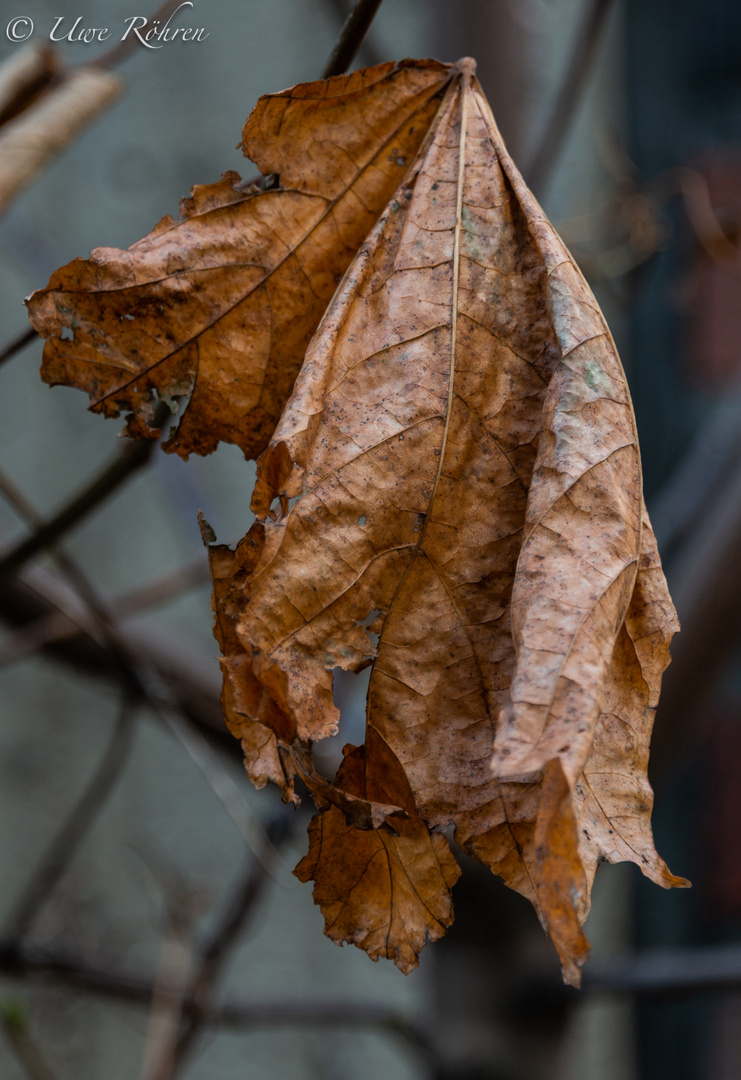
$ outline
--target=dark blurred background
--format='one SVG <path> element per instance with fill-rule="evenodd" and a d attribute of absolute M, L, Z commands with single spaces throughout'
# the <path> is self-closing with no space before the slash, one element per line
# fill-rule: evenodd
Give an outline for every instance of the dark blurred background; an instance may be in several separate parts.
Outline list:
<path fill-rule="evenodd" d="M 515 160 L 582 267 L 613 329 L 633 394 L 644 463 L 645 493 L 683 629 L 674 647 L 652 747 L 656 845 L 674 872 L 691 877 L 693 891 L 665 892 L 642 880 L 635 867 L 602 867 L 587 930 L 594 949 L 580 993 L 561 987 L 556 956 L 527 903 L 468 861 L 455 892 L 456 922 L 445 939 L 422 953 L 420 970 L 409 977 L 326 940 L 308 888 L 291 883 L 287 870 L 305 850 L 304 817 L 286 826 L 275 793 L 250 791 L 233 748 L 214 735 L 195 752 L 140 708 L 123 724 L 116 678 L 104 665 L 26 632 L 51 595 L 75 619 L 64 563 L 47 555 L 23 570 L 21 599 L 0 595 L 1 757 L 0 914 L 8 925 L 57 832 L 108 755 L 111 798 L 91 800 L 94 813 L 28 929 L 38 963 L 0 950 L 3 1078 L 243 1078 L 437 1080 L 706 1080 L 741 1076 L 741 283 L 741 5 L 721 0 L 384 0 L 353 67 L 406 56 L 474 57 L 492 108 Z M 16 198 L 0 220 L 0 351 L 27 329 L 21 298 L 46 283 L 52 270 L 98 245 L 130 246 L 197 183 L 210 182 L 228 168 L 253 174 L 233 146 L 258 95 L 319 76 L 350 6 L 343 0 L 196 0 L 191 19 L 210 34 L 196 45 L 134 52 L 116 68 L 127 92 Z M 221 541 L 234 542 L 247 530 L 253 468 L 230 446 L 186 463 L 160 453 L 64 539 L 64 548 L 171 679 L 193 712 L 218 724 L 218 674 L 196 514 L 203 509 Z M 9 547 L 27 533 L 29 512 L 51 516 L 116 452 L 116 424 L 86 414 L 82 395 L 39 383 L 40 343 L 31 341 L 0 368 L 0 540 Z M 158 1074 L 151 1057 L 173 1021 L 172 1001 L 156 993 L 164 972 L 203 968 L 211 942 L 219 953 L 209 986 L 214 1002 L 240 1005 L 240 1020 L 199 1025 L 176 1068 Z M 58 15 L 113 27 L 135 13 L 123 0 L 31 1 L 0 18 L 0 63 L 20 48 L 5 36 L 6 16 L 29 15 L 43 37 Z M 226 776 L 240 802 L 230 817 L 209 785 L 209 762 Z M 254 869 L 265 829 L 281 854 L 270 875 Z M 362 723 L 362 694 L 343 684 L 343 720 Z M 93 60 L 101 45 L 59 45 L 66 65 Z M 119 987 L 86 984 L 84 966 L 119 976 Z M 120 603 L 142 587 L 149 600 Z"/>

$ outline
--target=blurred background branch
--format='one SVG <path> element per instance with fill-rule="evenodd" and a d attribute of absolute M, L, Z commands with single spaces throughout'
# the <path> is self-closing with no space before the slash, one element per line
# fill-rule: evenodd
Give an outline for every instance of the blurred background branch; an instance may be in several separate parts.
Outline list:
<path fill-rule="evenodd" d="M 0 973 L 33 1002 L 3 1009 L 8 1068 L 30 1077 L 114 1075 L 112 1047 L 137 1046 L 115 1077 L 141 1072 L 149 1080 L 259 1075 L 449 1080 L 573 1080 L 589 1074 L 608 1080 L 736 1078 L 741 1067 L 739 1039 L 741 869 L 736 840 L 741 811 L 730 781 L 741 764 L 738 669 L 741 634 L 741 461 L 737 297 L 741 216 L 737 97 L 741 18 L 717 0 L 685 0 L 670 13 L 634 0 L 466 0 L 461 4 L 329 0 L 309 6 L 278 4 L 198 13 L 221 51 L 200 76 L 202 58 L 152 56 L 132 38 L 92 61 L 99 69 L 124 63 L 132 98 L 120 105 L 115 124 L 89 132 L 56 110 L 74 69 L 48 48 L 7 53 L 0 75 L 0 142 L 7 182 L 1 266 L 8 344 L 0 349 L 6 405 L 0 608 L 7 631 L 0 645 L 9 716 L 6 848 L 20 872 L 5 901 Z M 301 815 L 271 803 L 260 821 L 241 773 L 239 744 L 223 728 L 215 647 L 190 627 L 208 621 L 205 561 L 196 546 L 177 545 L 203 503 L 209 519 L 234 521 L 233 538 L 243 533 L 248 467 L 219 450 L 221 464 L 177 462 L 150 443 L 131 444 L 75 494 L 59 494 L 105 456 L 111 438 L 61 395 L 56 415 L 24 354 L 38 339 L 20 323 L 20 298 L 65 260 L 99 242 L 131 243 L 172 200 L 173 188 L 232 165 L 222 154 L 258 93 L 319 75 L 317 56 L 329 55 L 324 74 L 346 71 L 373 22 L 361 56 L 365 64 L 411 55 L 473 56 L 506 140 L 600 296 L 626 359 L 646 463 L 646 493 L 683 625 L 666 680 L 652 751 L 652 777 L 662 789 L 656 832 L 675 869 L 694 877 L 699 900 L 649 895 L 618 871 L 603 871 L 608 885 L 595 899 L 596 947 L 581 997 L 560 986 L 547 942 L 511 896 L 469 867 L 456 892 L 457 925 L 407 985 L 323 942 L 308 896 L 298 916 L 282 907 L 287 864 L 296 856 Z M 43 1010 L 55 984 L 132 1012 L 99 1048 L 70 1049 Z M 167 914 L 149 934 L 127 911 L 142 906 L 120 852 L 123 843 L 143 851 L 142 818 L 167 840 L 150 861 L 164 882 L 166 863 L 187 868 L 159 897 Z M 90 124 L 113 101 L 121 84 L 101 71 L 77 117 Z M 227 1032 L 254 1032 L 248 1074 L 242 1042 L 229 1059 Z M 46 132 L 43 151 L 21 160 L 24 138 Z M 258 1042 L 272 1028 L 301 1031 L 297 1041 Z M 136 725 L 134 714 L 146 703 L 165 723 Z M 255 853 L 234 853 L 232 817 Z M 234 992 L 233 979 L 247 981 L 257 1001 Z M 170 730 L 191 756 L 172 754 Z M 102 1014 L 85 1014 L 88 1031 L 100 1028 Z M 179 6 L 169 2 L 151 17 L 165 19 Z M 202 880 L 224 898 L 211 907 Z M 95 847 L 104 831 L 114 856 Z M 338 1031 L 352 1029 L 354 1054 Z M 27 799 L 20 817 L 10 796 Z M 724 874 L 707 870 L 708 851 Z"/>

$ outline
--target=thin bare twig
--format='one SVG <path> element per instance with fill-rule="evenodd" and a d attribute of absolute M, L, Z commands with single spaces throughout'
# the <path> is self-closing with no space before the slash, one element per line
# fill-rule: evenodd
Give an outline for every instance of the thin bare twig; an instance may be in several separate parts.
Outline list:
<path fill-rule="evenodd" d="M 141 1080 L 168 1080 L 176 1074 L 174 1062 L 183 1002 L 192 963 L 192 926 L 180 933 L 170 931 L 161 946 L 147 1027 L 141 1070 Z"/>
<path fill-rule="evenodd" d="M 200 555 L 199 558 L 184 565 L 175 571 L 149 582 L 113 599 L 111 608 L 116 621 L 120 621 L 167 603 L 181 596 L 186 592 L 210 582 L 208 562 Z"/>
<path fill-rule="evenodd" d="M 166 897 L 168 926 L 159 953 L 142 1059 L 141 1080 L 165 1080 L 174 1075 L 174 1063 L 184 1001 L 187 993 L 195 952 L 195 927 L 201 911 L 201 897 L 198 890 L 187 886 L 183 881 L 175 894 Z"/>
<path fill-rule="evenodd" d="M 208 580 L 208 567 L 202 557 L 196 562 L 187 564 L 180 569 L 113 599 L 110 604 L 111 613 L 114 621 L 117 625 L 143 612 L 165 604 L 193 588 L 206 584 Z M 18 632 L 5 644 L 0 646 L 0 667 L 16 662 L 44 648 L 57 643 L 74 639 L 85 628 L 68 613 L 54 610 L 43 615 Z"/>
<path fill-rule="evenodd" d="M 134 692 L 145 700 L 175 736 L 200 770 L 247 844 L 261 862 L 266 873 L 283 884 L 286 868 L 274 847 L 269 843 L 262 827 L 243 798 L 235 782 L 212 752 L 210 746 L 190 722 L 167 683 L 152 665 L 137 642 L 124 638 L 113 620 L 111 613 L 79 566 L 62 551 L 55 549 L 56 557 L 75 593 L 89 613 L 92 624 L 108 647 L 113 661 L 129 692 Z M 14 501 L 17 510 L 30 522 L 38 521 L 38 515 L 25 498 L 16 493 Z M 155 415 L 157 426 L 162 426 L 161 410 L 168 408 L 160 402 Z M 0 586 L 3 580 L 3 564 L 0 562 Z M 43 533 L 45 526 L 39 526 L 34 536 Z"/>
<path fill-rule="evenodd" d="M 95 618 L 91 617 L 87 604 L 76 593 L 60 595 L 58 589 L 54 600 L 56 616 L 65 618 L 78 629 L 89 633 L 98 641 L 102 643 L 104 639 L 99 631 Z M 0 492 L 13 507 L 27 525 L 34 528 L 38 534 L 45 526 L 44 521 L 24 494 L 4 472 L 0 471 Z M 48 547 L 65 576 L 75 582 L 79 579 L 80 574 L 74 562 L 58 544 L 54 543 Z"/>
<path fill-rule="evenodd" d="M 260 866 L 253 863 L 248 868 L 236 886 L 226 905 L 222 918 L 200 950 L 199 959 L 183 1009 L 184 1023 L 172 1061 L 172 1077 L 188 1057 L 202 1028 L 208 1023 L 213 1003 L 214 988 L 219 974 L 227 958 L 228 951 L 241 933 L 265 886 L 265 876 Z M 292 834 L 295 815 L 283 812 L 266 826 L 266 833 L 271 843 L 279 849 Z"/>
<path fill-rule="evenodd" d="M 81 629 L 68 615 L 60 611 L 54 611 L 30 624 L 26 629 L 20 629 L 6 642 L 0 646 L 0 668 L 10 665 L 36 653 L 49 645 L 74 638 Z"/>
<path fill-rule="evenodd" d="M 372 66 L 380 63 L 380 58 L 376 49 L 366 34 L 355 55 L 360 54 L 360 58 L 363 66 Z M 336 16 L 342 22 L 343 30 L 348 13 L 349 5 L 345 0 L 324 0 L 328 5 Z"/>
<path fill-rule="evenodd" d="M 706 948 L 651 949 L 637 955 L 596 964 L 584 972 L 583 989 L 590 993 L 618 993 L 645 996 L 685 995 L 717 991 L 738 991 L 741 987 L 741 945 L 723 945 Z"/>
<path fill-rule="evenodd" d="M 267 837 L 264 828 L 249 807 L 231 776 L 221 764 L 201 734 L 187 719 L 172 698 L 168 689 L 153 669 L 145 667 L 137 667 L 137 674 L 149 702 L 197 766 L 247 844 L 261 864 L 263 871 L 285 888 L 291 888 L 296 884 L 288 875 L 289 869 Z"/>
<path fill-rule="evenodd" d="M 108 70 L 116 66 L 141 48 L 145 48 L 135 33 L 130 32 L 127 37 L 119 42 L 96 59 L 91 62 L 93 66 Z M 182 0 L 167 0 L 152 13 L 146 24 L 139 27 L 139 31 L 142 35 L 152 25 L 158 21 L 162 24 L 180 8 L 184 6 Z"/>
<path fill-rule="evenodd" d="M 551 111 L 544 126 L 542 139 L 535 152 L 529 168 L 523 170 L 530 187 L 538 193 L 542 191 L 554 168 L 563 149 L 567 134 L 594 63 L 606 21 L 612 5 L 612 0 L 586 0 L 585 13 L 575 39 L 573 48 L 566 67 L 566 74 Z"/>
<path fill-rule="evenodd" d="M 72 499 L 60 512 L 47 522 L 38 526 L 33 533 L 0 559 L 0 581 L 12 576 L 29 560 L 42 551 L 52 546 L 102 503 L 149 461 L 154 445 L 152 441 L 141 441 L 128 446 Z"/>
<path fill-rule="evenodd" d="M 383 0 L 356 0 L 354 5 L 343 26 L 338 40 L 320 77 L 325 78 L 344 73 L 350 66 Z"/>
<path fill-rule="evenodd" d="M 23 1006 L 11 1003 L 3 1006 L 0 1012 L 0 1018 L 5 1036 L 19 1063 L 23 1068 L 29 1080 L 54 1080 L 54 1074 L 41 1053 L 30 1031 L 27 1017 Z"/>
<path fill-rule="evenodd" d="M 26 627 L 61 612 L 81 628 L 74 638 L 55 641 L 44 647 L 45 655 L 77 671 L 128 686 L 130 681 L 106 641 L 101 639 L 86 610 L 68 585 L 40 565 L 30 565 L 16 578 L 0 584 L 0 616 L 11 626 Z M 166 635 L 148 627 L 138 627 L 135 636 L 126 628 L 119 628 L 119 634 L 125 642 L 144 651 L 149 661 L 169 687 L 180 708 L 208 739 L 211 745 L 234 757 L 241 757 L 239 745 L 226 729 L 219 701 L 221 682 L 218 666 L 212 659 L 170 633 Z"/>
<path fill-rule="evenodd" d="M 23 493 L 4 471 L 0 471 L 0 493 L 5 499 L 16 511 L 20 517 L 24 519 L 26 524 L 37 526 L 42 523 L 34 508 Z"/>
<path fill-rule="evenodd" d="M 0 63 L 0 127 L 12 121 L 33 104 L 38 97 L 58 80 L 61 64 L 59 52 L 55 50 L 47 43 L 33 43 L 15 52 Z"/>
<path fill-rule="evenodd" d="M 14 339 L 0 351 L 0 366 L 9 360 L 39 336 L 33 328 L 31 326 Z"/>
<path fill-rule="evenodd" d="M 71 560 L 67 560 L 66 572 L 75 590 L 89 610 L 120 668 L 131 685 L 161 719 L 184 748 L 197 766 L 249 847 L 260 861 L 266 873 L 284 885 L 287 869 L 277 852 L 267 839 L 263 828 L 243 797 L 236 783 L 212 752 L 210 746 L 184 713 L 167 683 L 150 663 L 139 643 L 123 637 L 113 621 L 109 612 L 83 573 Z"/>
<path fill-rule="evenodd" d="M 208 1014 L 208 1026 L 238 1030 L 269 1026 L 340 1026 L 376 1028 L 398 1035 L 429 1061 L 434 1061 L 435 1056 L 431 1040 L 420 1026 L 397 1011 L 373 1002 L 287 998 L 275 1001 L 247 1002 L 227 998 Z M 82 991 L 146 1006 L 151 1002 L 153 987 L 151 982 L 95 966 L 81 959 L 57 950 L 22 947 L 17 939 L 0 941 L 0 971 L 10 976 L 35 975 L 59 980 Z"/>
<path fill-rule="evenodd" d="M 41 910 L 49 899 L 95 821 L 98 813 L 112 793 L 127 761 L 133 744 L 134 728 L 132 702 L 123 698 L 121 710 L 108 746 L 93 776 L 83 794 L 50 844 L 36 869 L 13 907 L 8 924 L 10 934 L 22 937 L 29 932 Z"/>

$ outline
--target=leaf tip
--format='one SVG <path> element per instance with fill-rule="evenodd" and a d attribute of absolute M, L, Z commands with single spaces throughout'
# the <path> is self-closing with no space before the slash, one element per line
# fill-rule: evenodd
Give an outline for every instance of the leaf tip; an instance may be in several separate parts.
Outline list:
<path fill-rule="evenodd" d="M 455 65 L 456 71 L 462 75 L 472 76 L 475 74 L 477 65 L 476 60 L 471 57 L 462 57 Z"/>
<path fill-rule="evenodd" d="M 566 961 L 562 959 L 562 975 L 564 984 L 575 988 L 576 989 L 581 989 L 582 974 L 581 965 L 587 958 L 588 954 L 575 963 Z"/>

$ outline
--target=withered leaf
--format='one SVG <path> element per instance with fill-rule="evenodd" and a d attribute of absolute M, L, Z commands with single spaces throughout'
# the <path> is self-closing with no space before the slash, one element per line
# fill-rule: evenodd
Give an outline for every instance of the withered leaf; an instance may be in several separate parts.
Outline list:
<path fill-rule="evenodd" d="M 210 571 L 213 585 L 212 606 L 215 614 L 214 631 L 222 653 L 221 664 L 224 678 L 223 703 L 225 718 L 230 731 L 241 741 L 247 774 L 259 791 L 270 780 L 280 788 L 285 801 L 299 802 L 293 787 L 294 776 L 299 775 L 319 805 L 335 805 L 355 827 L 361 829 L 377 828 L 391 813 L 404 820 L 408 815 L 402 807 L 382 801 L 373 801 L 358 793 L 330 783 L 314 771 L 308 742 L 299 737 L 294 721 L 274 700 L 280 693 L 280 686 L 273 686 L 273 697 L 256 676 L 251 655 L 242 649 L 235 632 L 235 623 L 253 571 L 263 553 L 265 532 L 260 522 L 256 522 L 234 552 L 226 546 L 212 544 L 209 548 Z M 205 535 L 208 528 L 202 518 L 202 530 Z"/>
<path fill-rule="evenodd" d="M 195 187 L 181 205 L 181 220 L 166 218 L 147 236 L 126 251 L 103 247 L 55 272 L 46 289 L 35 292 L 28 302 L 32 325 L 47 339 L 41 377 L 50 384 L 74 385 L 90 394 L 92 410 L 111 417 L 130 409 L 128 435 L 156 437 L 153 425 L 154 398 L 189 400 L 178 427 L 165 448 L 186 457 L 191 452 L 209 454 L 220 441 L 236 443 L 248 457 L 257 456 L 267 444 L 292 387 L 306 347 L 344 271 L 409 166 L 434 115 L 451 68 L 433 61 L 406 61 L 304 85 L 261 98 L 244 127 L 242 147 L 264 173 L 280 176 L 280 187 L 269 190 L 245 189 L 236 173 L 230 171 L 217 183 Z"/>
<path fill-rule="evenodd" d="M 399 762 L 373 729 L 369 729 L 366 747 L 344 747 L 345 756 L 336 777 L 337 789 L 378 802 L 396 800 L 407 810 L 403 815 L 394 815 L 376 829 L 360 831 L 347 821 L 345 815 L 333 805 L 319 813 L 309 825 L 310 851 L 294 871 L 301 881 L 314 880 L 314 897 L 325 917 L 326 933 L 335 943 L 352 942 L 365 950 L 374 961 L 382 957 L 392 959 L 405 974 L 418 966 L 418 955 L 425 942 L 441 937 L 454 918 L 450 890 L 461 873 L 444 835 L 430 832 L 416 813 L 413 796 Z"/>
<path fill-rule="evenodd" d="M 247 774 L 258 791 L 271 781 L 280 788 L 285 801 L 297 801 L 293 788 L 294 769 L 289 755 L 279 753 L 281 744 L 287 752 L 296 736 L 295 727 L 291 720 L 278 706 L 252 670 L 251 656 L 242 649 L 234 631 L 236 616 L 233 604 L 243 602 L 245 586 L 258 562 L 264 546 L 264 527 L 256 522 L 235 552 L 223 545 L 209 547 L 209 561 L 213 586 L 212 605 L 215 614 L 214 631 L 222 653 L 221 663 L 224 679 L 222 699 L 225 719 L 232 734 L 241 741 Z"/>
<path fill-rule="evenodd" d="M 532 901 L 560 954 L 565 978 L 575 984 L 589 948 L 582 930 L 598 862 L 629 860 L 663 886 L 683 885 L 656 854 L 650 829 L 651 793 L 646 774 L 650 730 L 675 619 L 643 504 L 637 438 L 628 390 L 614 344 L 590 290 L 508 155 L 468 60 L 457 71 L 418 157 L 350 267 L 307 351 L 294 391 L 259 466 L 253 506 L 263 521 L 264 547 L 248 576 L 230 585 L 228 666 L 243 664 L 267 693 L 303 747 L 336 732 L 339 716 L 332 700 L 333 668 L 357 671 L 371 663 L 364 765 L 366 781 L 381 746 L 386 772 L 402 771 L 413 800 L 379 799 L 408 809 L 408 831 L 424 823 L 439 858 L 440 831 L 453 824 L 457 843 Z M 357 875 L 367 864 L 378 874 L 383 848 L 391 865 L 391 817 L 372 834 L 349 827 L 334 804 L 311 826 L 312 846 L 298 873 L 312 878 L 333 939 L 354 941 L 375 956 L 401 933 L 385 897 L 397 865 L 382 880 Z M 404 919 L 404 938 L 415 953 L 431 930 L 423 917 L 415 935 Z M 343 765 L 334 786 L 360 794 Z M 450 919 L 435 891 L 439 927 Z M 406 971 L 410 955 L 387 946 Z M 426 872 L 432 855 L 415 848 Z"/>

